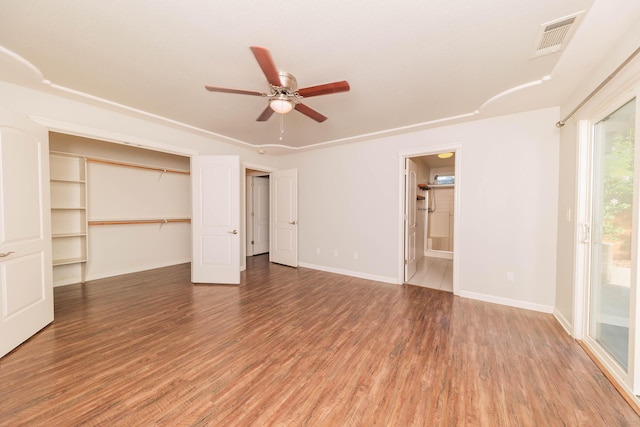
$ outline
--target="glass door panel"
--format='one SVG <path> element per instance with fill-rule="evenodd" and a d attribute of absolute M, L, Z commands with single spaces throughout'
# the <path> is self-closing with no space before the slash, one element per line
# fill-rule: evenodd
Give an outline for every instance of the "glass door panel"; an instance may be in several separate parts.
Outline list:
<path fill-rule="evenodd" d="M 596 124 L 594 130 L 591 228 L 590 279 L 589 335 L 615 360 L 624 371 L 628 373 L 629 361 L 629 341 L 630 297 L 632 284 L 632 237 L 634 157 L 635 145 L 635 100 L 632 100 Z"/>

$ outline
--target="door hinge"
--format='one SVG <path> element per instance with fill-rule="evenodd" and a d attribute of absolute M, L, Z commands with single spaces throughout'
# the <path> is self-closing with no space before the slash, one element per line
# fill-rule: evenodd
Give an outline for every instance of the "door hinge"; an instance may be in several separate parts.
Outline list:
<path fill-rule="evenodd" d="M 408 261 L 406 258 L 404 261 L 404 265 L 408 265 Z"/>
<path fill-rule="evenodd" d="M 252 246 L 254 243 L 253 239 L 251 242 Z"/>

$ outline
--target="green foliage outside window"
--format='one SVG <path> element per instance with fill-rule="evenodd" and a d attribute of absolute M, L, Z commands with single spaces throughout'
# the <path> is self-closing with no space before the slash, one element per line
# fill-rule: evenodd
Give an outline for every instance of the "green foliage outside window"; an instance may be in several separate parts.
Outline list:
<path fill-rule="evenodd" d="M 631 127 L 626 134 L 617 135 L 612 141 L 607 152 L 604 157 L 605 174 L 603 194 L 604 200 L 603 236 L 605 241 L 612 243 L 620 239 L 620 235 L 629 231 L 626 227 L 618 225 L 616 220 L 620 214 L 628 213 L 632 206 L 633 200 L 634 147 L 635 135 L 635 129 Z"/>

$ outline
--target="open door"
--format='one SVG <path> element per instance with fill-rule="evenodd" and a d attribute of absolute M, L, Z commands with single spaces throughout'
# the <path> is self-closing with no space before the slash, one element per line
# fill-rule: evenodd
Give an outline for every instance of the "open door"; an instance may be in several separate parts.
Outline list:
<path fill-rule="evenodd" d="M 415 162 L 408 158 L 405 161 L 405 240 L 405 282 L 409 280 L 416 272 L 417 267 L 416 248 L 417 224 L 416 210 L 417 190 L 417 166 Z"/>
<path fill-rule="evenodd" d="M 191 281 L 196 283 L 240 284 L 240 278 L 240 177 L 239 156 L 194 156 L 191 161 L 192 197 L 192 256 Z"/>
<path fill-rule="evenodd" d="M 0 358 L 33 335 L 53 320 L 53 296 L 50 233 L 48 214 L 49 210 L 48 170 L 47 166 L 48 152 L 46 141 L 39 141 L 31 135 L 9 127 L 0 126 Z"/>
<path fill-rule="evenodd" d="M 282 264 L 294 267 L 298 267 L 298 202 L 297 198 L 298 192 L 298 172 L 296 168 L 291 170 L 278 171 L 270 173 L 270 217 L 271 229 L 269 258 L 271 262 Z"/>

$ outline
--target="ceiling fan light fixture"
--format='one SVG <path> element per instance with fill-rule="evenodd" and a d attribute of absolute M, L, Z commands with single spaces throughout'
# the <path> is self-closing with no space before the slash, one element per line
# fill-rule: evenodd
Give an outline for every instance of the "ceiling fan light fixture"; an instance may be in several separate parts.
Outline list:
<path fill-rule="evenodd" d="M 272 99 L 269 104 L 271 109 L 275 112 L 281 114 L 286 114 L 290 112 L 294 107 L 292 102 L 288 98 L 277 97 L 279 98 Z"/>
<path fill-rule="evenodd" d="M 438 158 L 445 159 L 452 157 L 455 154 L 452 152 L 446 152 L 442 153 L 439 153 L 437 156 Z"/>

